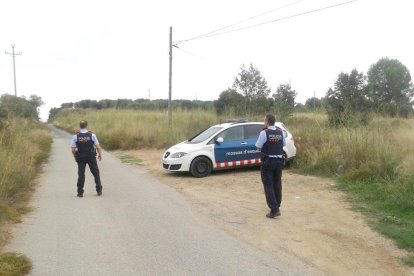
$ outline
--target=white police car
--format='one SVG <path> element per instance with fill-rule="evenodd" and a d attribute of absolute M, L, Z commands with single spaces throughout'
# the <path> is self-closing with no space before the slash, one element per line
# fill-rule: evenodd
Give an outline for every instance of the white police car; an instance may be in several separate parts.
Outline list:
<path fill-rule="evenodd" d="M 207 176 L 214 170 L 246 166 L 257 165 L 261 163 L 259 154 L 256 150 L 255 144 L 260 132 L 264 126 L 262 122 L 249 122 L 242 120 L 215 125 L 203 131 L 192 138 L 176 145 L 170 148 L 164 153 L 163 160 L 163 169 L 174 172 L 189 172 L 196 177 L 203 177 Z M 296 150 L 292 134 L 287 129 L 283 123 L 277 122 L 275 125 L 283 130 L 287 134 L 286 143 L 284 149 L 285 163 L 296 156 Z"/>

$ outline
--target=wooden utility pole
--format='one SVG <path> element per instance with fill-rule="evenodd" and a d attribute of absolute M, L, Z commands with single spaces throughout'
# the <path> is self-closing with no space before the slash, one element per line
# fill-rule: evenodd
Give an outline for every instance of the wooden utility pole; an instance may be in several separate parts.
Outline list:
<path fill-rule="evenodd" d="M 169 47 L 169 89 L 168 108 L 168 118 L 169 126 L 171 129 L 172 125 L 172 104 L 171 100 L 172 96 L 172 46 L 173 48 L 172 41 L 172 28 L 170 25 Z"/>
<path fill-rule="evenodd" d="M 16 55 L 20 55 L 22 54 L 21 52 L 15 53 L 14 47 L 16 46 L 13 44 L 11 45 L 12 49 L 12 53 L 6 52 L 5 53 L 12 56 L 13 60 L 13 65 L 14 81 L 14 89 L 15 95 L 17 98 L 17 94 L 16 77 L 15 60 L 15 58 Z"/>

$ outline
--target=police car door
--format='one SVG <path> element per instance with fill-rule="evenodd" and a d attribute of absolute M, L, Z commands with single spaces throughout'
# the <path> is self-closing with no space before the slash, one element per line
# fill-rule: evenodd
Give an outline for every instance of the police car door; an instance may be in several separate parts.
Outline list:
<path fill-rule="evenodd" d="M 244 160 L 244 154 L 247 147 L 247 142 L 244 138 L 244 130 L 243 126 L 237 126 L 226 129 L 217 136 L 218 139 L 219 137 L 223 138 L 223 143 L 216 143 L 214 150 L 215 160 L 217 164 L 217 167 L 223 167 L 236 166 L 237 161 Z"/>
<path fill-rule="evenodd" d="M 264 126 L 263 124 L 246 124 L 248 125 L 244 125 L 244 130 L 245 138 L 247 142 L 247 152 L 245 156 L 245 160 L 256 160 L 260 159 L 260 155 L 256 150 L 256 144 L 258 137 Z"/>

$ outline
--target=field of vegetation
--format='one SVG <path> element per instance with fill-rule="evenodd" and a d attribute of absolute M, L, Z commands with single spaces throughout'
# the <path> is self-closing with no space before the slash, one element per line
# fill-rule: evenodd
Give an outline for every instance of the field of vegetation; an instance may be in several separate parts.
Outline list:
<path fill-rule="evenodd" d="M 326 176 L 338 179 L 339 187 L 348 193 L 356 208 L 366 213 L 373 227 L 385 235 L 394 239 L 399 246 L 414 253 L 414 162 L 414 119 L 374 117 L 369 125 L 349 128 L 341 127 L 333 128 L 329 126 L 327 116 L 323 113 L 295 113 L 284 122 L 294 135 L 298 154 L 292 169 L 302 173 Z M 57 126 L 72 132 L 76 130 L 81 119 L 87 119 L 91 128 L 98 136 L 103 147 L 108 150 L 142 148 L 146 147 L 165 148 L 190 137 L 213 124 L 226 121 L 226 116 L 217 116 L 213 111 L 197 110 L 188 111 L 176 110 L 173 116 L 173 127 L 169 129 L 166 111 L 118 110 L 114 109 L 96 110 L 75 109 L 62 111 L 57 114 L 53 123 Z M 255 116 L 248 119 L 262 121 L 264 116 Z M 414 265 L 414 258 L 405 260 L 409 265 Z"/>
<path fill-rule="evenodd" d="M 103 147 L 108 150 L 121 149 L 130 149 L 146 147 L 161 148 L 177 143 L 177 141 L 183 141 L 221 120 L 211 111 L 196 110 L 192 111 L 178 111 L 174 113 L 173 127 L 169 130 L 167 115 L 166 111 L 119 110 L 115 109 L 110 109 L 97 111 L 78 109 L 60 112 L 53 121 L 53 125 L 73 133 L 79 128 L 79 121 L 85 117 L 89 122 L 90 130 L 98 134 L 98 138 Z"/>
<path fill-rule="evenodd" d="M 4 253 L 1 248 L 7 240 L 7 236 L 4 229 L 7 224 L 20 222 L 21 215 L 31 210 L 27 208 L 27 202 L 31 195 L 33 190 L 33 185 L 42 163 L 46 161 L 49 155 L 52 139 L 49 131 L 45 125 L 39 122 L 35 104 L 23 99 L 10 96 L 2 96 L 0 100 L 0 275 L 23 275 L 28 273 L 31 268 L 31 262 L 25 256 L 13 253 Z"/>
<path fill-rule="evenodd" d="M 368 126 L 352 128 L 333 128 L 327 127 L 327 117 L 322 114 L 296 114 L 287 122 L 295 136 L 295 141 L 298 151 L 298 156 L 295 167 L 300 172 L 337 178 L 340 188 L 348 193 L 356 208 L 368 214 L 372 226 L 381 233 L 395 240 L 398 246 L 414 253 L 414 123 L 414 119 L 407 119 L 375 117 Z M 408 264 L 414 266 L 414 257 L 404 260 Z"/>
<path fill-rule="evenodd" d="M 49 132 L 45 126 L 39 123 L 20 118 L 16 118 L 8 121 L 1 121 L 0 132 L 0 225 L 7 223 L 15 223 L 20 221 L 21 215 L 27 212 L 26 201 L 32 189 L 33 182 L 37 174 L 41 164 L 48 158 L 51 142 L 51 137 Z M 19 256 L 11 253 L 5 254 L 0 254 L 0 275 L 20 275 L 30 270 L 30 262 L 23 256 Z M 17 271 L 23 272 L 19 274 L 12 274 Z M 6 242 L 2 238 L 0 242 Z"/>

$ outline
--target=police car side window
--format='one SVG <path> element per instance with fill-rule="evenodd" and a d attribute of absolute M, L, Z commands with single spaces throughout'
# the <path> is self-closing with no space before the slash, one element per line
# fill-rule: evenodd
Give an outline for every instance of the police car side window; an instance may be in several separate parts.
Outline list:
<path fill-rule="evenodd" d="M 225 141 L 242 140 L 244 135 L 243 134 L 243 126 L 237 126 L 228 129 L 219 134 L 218 137 L 222 137 L 224 140 Z"/>
<path fill-rule="evenodd" d="M 265 125 L 259 125 L 255 124 L 257 125 L 248 125 L 244 126 L 245 128 L 245 138 L 248 139 L 256 138 L 257 139 L 264 126 Z"/>

